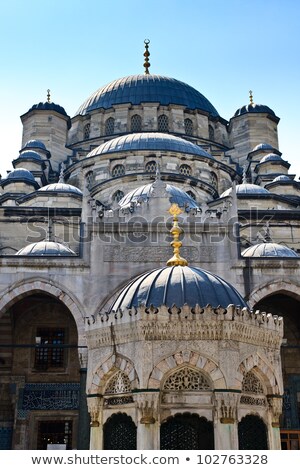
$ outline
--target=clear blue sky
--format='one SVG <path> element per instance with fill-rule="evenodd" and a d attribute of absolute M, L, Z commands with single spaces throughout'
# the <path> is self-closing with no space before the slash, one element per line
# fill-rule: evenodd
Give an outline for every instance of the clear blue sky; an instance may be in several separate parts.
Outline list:
<path fill-rule="evenodd" d="M 279 146 L 284 158 L 291 163 L 290 173 L 300 176 L 300 152 L 298 142 L 300 131 L 299 109 L 300 105 L 299 79 L 300 63 L 300 2 L 296 0 L 129 0 L 125 1 L 89 0 L 12 0 L 1 3 L 0 22 L 1 56 L 0 91 L 0 129 L 1 147 L 0 172 L 4 177 L 7 170 L 12 169 L 11 162 L 20 152 L 22 127 L 19 116 L 25 113 L 33 104 L 46 100 L 47 89 L 51 88 L 51 100 L 64 107 L 71 118 L 86 98 L 103 85 L 119 77 L 143 72 L 144 38 L 151 39 L 150 52 L 151 72 L 173 77 L 189 84 L 198 90 L 210 100 L 222 117 L 228 120 L 232 117 L 237 108 L 249 102 L 248 91 L 253 89 L 254 101 L 271 107 L 281 119 L 279 125 Z"/>

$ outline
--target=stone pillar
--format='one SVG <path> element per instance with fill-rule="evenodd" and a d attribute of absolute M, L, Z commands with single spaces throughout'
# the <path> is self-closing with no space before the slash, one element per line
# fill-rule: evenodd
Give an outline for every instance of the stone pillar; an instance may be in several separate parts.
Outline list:
<path fill-rule="evenodd" d="M 282 413 L 282 408 L 283 400 L 281 396 L 269 396 L 268 398 L 269 410 L 269 414 L 268 412 L 269 417 L 268 421 L 269 433 L 269 450 L 281 450 L 280 427 L 280 417 Z"/>
<path fill-rule="evenodd" d="M 79 350 L 80 372 L 80 380 L 79 403 L 78 430 L 77 441 L 77 449 L 82 450 L 88 450 L 89 448 L 90 432 L 88 407 L 87 406 L 86 388 L 87 366 L 87 362 L 88 352 L 87 348 L 83 349 L 83 348 Z"/>
<path fill-rule="evenodd" d="M 229 450 L 238 449 L 238 434 L 237 411 L 237 405 L 240 394 L 229 391 L 222 392 L 215 392 L 214 396 L 215 400 L 215 412 L 214 416 L 215 432 L 215 450 Z"/>
<path fill-rule="evenodd" d="M 158 404 L 158 400 L 159 396 L 158 392 L 143 392 L 135 395 L 135 400 L 137 404 L 138 412 L 137 439 L 137 450 L 148 450 L 159 449 L 159 424 L 157 418 Z"/>
<path fill-rule="evenodd" d="M 101 450 L 103 447 L 103 437 L 102 414 L 102 406 L 100 394 L 99 396 L 92 395 L 94 396 L 88 396 L 88 410 L 91 418 L 90 425 L 90 441 L 89 450 Z"/>

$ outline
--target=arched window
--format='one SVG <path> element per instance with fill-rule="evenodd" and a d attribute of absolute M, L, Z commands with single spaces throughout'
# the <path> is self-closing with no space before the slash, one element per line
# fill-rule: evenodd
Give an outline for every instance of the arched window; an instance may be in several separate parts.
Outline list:
<path fill-rule="evenodd" d="M 118 371 L 110 380 L 107 385 L 105 390 L 105 394 L 116 394 L 130 392 L 131 388 L 130 381 L 127 375 L 125 375 L 122 371 Z"/>
<path fill-rule="evenodd" d="M 112 176 L 114 177 L 121 176 L 125 174 L 125 169 L 124 165 L 119 164 L 115 166 L 112 171 Z"/>
<path fill-rule="evenodd" d="M 210 140 L 214 141 L 215 137 L 214 133 L 214 129 L 212 125 L 209 125 L 209 140 Z"/>
<path fill-rule="evenodd" d="M 124 196 L 124 195 L 123 191 L 119 190 L 118 190 L 113 194 L 112 198 L 113 202 L 116 202 L 117 203 L 121 201 L 121 200 Z"/>
<path fill-rule="evenodd" d="M 90 188 L 92 186 L 93 182 L 93 171 L 89 171 L 86 175 L 86 179 L 87 187 Z"/>
<path fill-rule="evenodd" d="M 210 181 L 212 186 L 216 189 L 218 188 L 218 179 L 215 173 L 213 172 L 211 172 L 211 174 Z"/>
<path fill-rule="evenodd" d="M 204 417 L 200 417 L 196 414 L 184 413 L 182 414 L 177 414 L 169 418 L 161 424 L 160 431 L 160 450 L 214 450 L 214 437 L 213 424 Z"/>
<path fill-rule="evenodd" d="M 193 123 L 191 119 L 187 118 L 184 120 L 185 134 L 187 135 L 191 135 L 189 136 L 193 135 Z"/>
<path fill-rule="evenodd" d="M 179 168 L 179 173 L 186 176 L 190 176 L 192 172 L 191 168 L 190 166 L 186 164 L 182 164 Z"/>
<path fill-rule="evenodd" d="M 130 417 L 124 413 L 116 413 L 111 416 L 105 423 L 103 427 L 104 441 L 104 450 L 136 450 L 137 444 L 137 430 L 136 426 L 131 417 Z"/>
<path fill-rule="evenodd" d="M 107 119 L 105 123 L 105 135 L 112 135 L 114 132 L 115 121 L 114 118 L 111 117 Z"/>
<path fill-rule="evenodd" d="M 249 372 L 245 374 L 243 379 L 242 386 L 242 394 L 240 400 L 240 404 L 245 404 L 249 406 L 266 406 L 266 398 L 264 392 L 263 386 L 261 382 L 257 376 L 251 371 Z"/>
<path fill-rule="evenodd" d="M 169 121 L 168 116 L 167 116 L 163 114 L 158 117 L 158 131 L 161 132 L 169 132 Z"/>
<path fill-rule="evenodd" d="M 141 132 L 142 130 L 142 119 L 140 115 L 136 114 L 131 117 L 131 131 L 134 132 Z"/>
<path fill-rule="evenodd" d="M 90 123 L 87 123 L 84 127 L 84 139 L 89 139 L 90 135 Z"/>
<path fill-rule="evenodd" d="M 188 190 L 186 193 L 195 201 L 196 201 L 196 197 L 194 193 L 193 192 L 193 191 Z"/>
<path fill-rule="evenodd" d="M 145 167 L 146 172 L 151 173 L 155 173 L 157 168 L 156 162 L 154 161 L 151 161 L 147 162 L 147 163 Z"/>
<path fill-rule="evenodd" d="M 188 367 L 183 367 L 168 377 L 163 386 L 163 390 L 191 390 L 195 391 L 204 390 L 210 390 L 211 387 L 206 377 L 199 371 L 192 369 Z"/>
<path fill-rule="evenodd" d="M 259 417 L 255 415 L 247 415 L 239 422 L 238 427 L 239 449 L 242 450 L 268 450 L 267 431 L 266 426 L 263 420 Z"/>

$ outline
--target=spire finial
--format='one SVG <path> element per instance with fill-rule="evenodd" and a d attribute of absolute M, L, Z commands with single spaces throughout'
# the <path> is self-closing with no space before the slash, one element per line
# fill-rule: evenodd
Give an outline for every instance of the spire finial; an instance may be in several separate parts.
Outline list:
<path fill-rule="evenodd" d="M 149 47 L 150 41 L 149 39 L 145 39 L 144 42 L 145 46 L 145 50 L 144 54 L 145 60 L 144 65 L 143 63 L 145 70 L 145 74 L 149 74 L 149 68 L 151 64 L 150 64 L 149 60 L 150 52 L 148 51 Z"/>
<path fill-rule="evenodd" d="M 170 232 L 174 238 L 170 245 L 173 247 L 173 257 L 167 261 L 167 266 L 187 266 L 188 264 L 187 260 L 186 260 L 180 256 L 180 247 L 182 246 L 182 242 L 178 240 L 180 235 L 183 231 L 178 225 L 178 217 L 183 211 L 179 208 L 178 204 L 173 203 L 170 208 L 168 212 L 173 216 L 173 226 L 170 231 Z"/>
<path fill-rule="evenodd" d="M 254 104 L 253 99 L 253 93 L 251 89 L 249 92 L 250 105 L 253 105 Z"/>
<path fill-rule="evenodd" d="M 50 95 L 50 89 L 48 89 L 47 92 L 47 102 L 50 103 L 51 102 Z"/>
<path fill-rule="evenodd" d="M 59 183 L 64 183 L 64 174 L 65 166 L 63 162 L 61 165 L 61 166 L 59 178 L 59 182 L 58 180 Z"/>

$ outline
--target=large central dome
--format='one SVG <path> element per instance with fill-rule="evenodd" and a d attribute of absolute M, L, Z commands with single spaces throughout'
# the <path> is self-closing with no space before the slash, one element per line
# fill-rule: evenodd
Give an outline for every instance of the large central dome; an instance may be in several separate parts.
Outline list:
<path fill-rule="evenodd" d="M 184 106 L 190 109 L 198 109 L 208 113 L 210 115 L 215 117 L 219 116 L 218 112 L 210 102 L 198 91 L 185 83 L 172 78 L 152 74 L 144 75 L 137 75 L 127 76 L 116 80 L 99 89 L 94 93 L 81 105 L 76 114 L 84 115 L 96 109 L 108 109 L 115 105 L 129 103 L 133 105 L 139 105 L 146 102 L 155 102 L 167 106 L 171 104 Z"/>

